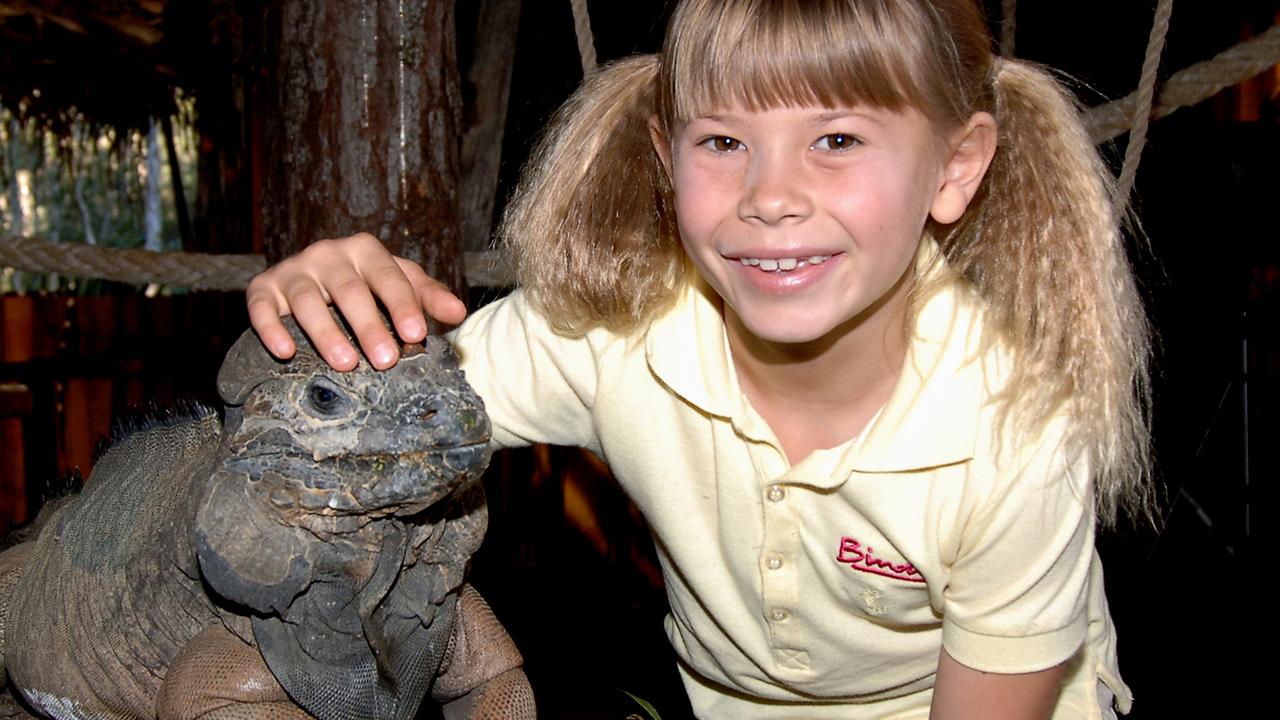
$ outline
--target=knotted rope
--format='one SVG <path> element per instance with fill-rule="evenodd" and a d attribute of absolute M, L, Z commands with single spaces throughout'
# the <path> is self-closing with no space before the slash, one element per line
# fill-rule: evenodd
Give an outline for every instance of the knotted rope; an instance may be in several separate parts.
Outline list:
<path fill-rule="evenodd" d="M 34 238 L 0 237 L 0 267 L 143 284 L 152 283 L 197 289 L 244 290 L 252 276 L 266 267 L 265 259 L 256 255 L 217 255 L 190 253 L 162 253 L 140 250 L 119 250 L 69 243 L 54 243 Z M 1228 49 L 1209 60 L 1188 67 L 1168 77 L 1154 101 L 1143 99 L 1142 88 L 1120 99 L 1091 108 L 1085 114 L 1085 122 L 1095 143 L 1107 141 L 1135 126 L 1139 116 L 1145 123 L 1166 116 L 1181 107 L 1197 104 L 1223 89 L 1252 77 L 1280 63 L 1280 24 L 1255 37 Z M 466 253 L 465 262 L 467 282 L 474 287 L 502 287 L 512 283 L 509 268 L 498 252 Z M 584 0 L 572 0 L 584 72 L 595 68 L 596 58 Z M 1012 45 L 1014 0 L 1004 0 L 1006 12 L 1002 43 Z M 1141 145 L 1131 136 L 1130 150 Z M 1157 37 L 1158 17 L 1151 35 Z M 1149 76 L 1144 62 L 1143 78 Z M 1161 45 L 1164 30 L 1158 31 Z"/>
<path fill-rule="evenodd" d="M 202 290 L 244 291 L 252 277 L 266 269 L 266 261 L 262 255 L 159 252 L 135 249 L 116 249 L 73 243 L 57 243 L 35 238 L 10 236 L 0 238 L 0 267 L 12 267 L 26 271 L 56 273 L 66 276 L 101 279 L 138 284 L 153 283 Z M 513 282 L 512 274 L 497 251 L 466 253 L 464 260 L 467 282 L 472 287 L 505 287 Z"/>
<path fill-rule="evenodd" d="M 584 76 L 589 74 L 597 67 L 597 59 L 587 6 L 585 0 L 571 0 L 576 36 Z"/>
<path fill-rule="evenodd" d="M 1280 24 L 1257 36 L 1234 46 L 1211 59 L 1190 66 L 1173 74 L 1165 81 L 1149 115 L 1151 119 L 1159 119 L 1182 107 L 1196 104 L 1212 96 L 1223 89 L 1248 79 L 1280 63 Z M 1125 97 L 1092 108 L 1085 113 L 1085 121 L 1093 140 L 1100 143 L 1111 139 L 1129 129 L 1138 103 L 1138 94 L 1136 90 Z"/>
<path fill-rule="evenodd" d="M 1171 15 L 1172 0 L 1159 0 L 1155 13 L 1140 77 L 1133 120 L 1122 168 L 1116 188 L 1115 206 L 1122 209 L 1128 203 L 1143 149 L 1151 115 L 1158 70 Z"/>
<path fill-rule="evenodd" d="M 228 255 L 158 252 L 136 249 L 114 249 L 75 243 L 55 243 L 36 238 L 10 236 L 0 239 L 0 265 L 29 271 L 57 273 L 68 276 L 144 284 L 157 283 L 201 290 L 243 290 L 253 276 L 267 268 L 262 255 Z"/>
<path fill-rule="evenodd" d="M 1009 57 L 1014 57 L 1015 47 L 1016 21 L 1016 0 L 1002 0 L 1000 51 L 1002 56 Z"/>

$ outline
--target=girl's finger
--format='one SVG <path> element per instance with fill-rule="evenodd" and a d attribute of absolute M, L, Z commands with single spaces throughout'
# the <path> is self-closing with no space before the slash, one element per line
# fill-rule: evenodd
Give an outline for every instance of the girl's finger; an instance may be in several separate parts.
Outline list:
<path fill-rule="evenodd" d="M 283 292 L 296 321 L 309 338 L 319 354 L 329 365 L 338 370 L 347 371 L 355 368 L 358 360 L 357 353 L 339 328 L 331 314 L 326 299 L 313 279 L 306 277 L 297 279 Z"/>
<path fill-rule="evenodd" d="M 411 284 L 415 295 L 414 304 L 424 309 L 429 316 L 445 324 L 456 325 L 464 319 L 467 311 L 464 303 L 459 299 L 442 283 L 428 276 L 418 264 L 396 257 L 398 264 Z M 424 336 L 426 329 L 424 322 L 422 329 Z"/>
<path fill-rule="evenodd" d="M 331 299 L 350 327 L 363 352 L 376 369 L 386 369 L 396 364 L 400 354 L 399 347 L 384 322 L 370 287 L 362 276 L 352 275 L 340 281 L 326 283 Z M 406 288 L 408 283 L 402 280 Z"/>
<path fill-rule="evenodd" d="M 250 323 L 264 345 L 272 355 L 282 360 L 288 360 L 296 351 L 296 346 L 292 338 L 281 322 L 281 313 L 288 311 L 287 305 L 265 275 L 259 275 L 252 280 L 246 291 L 246 299 Z"/>
<path fill-rule="evenodd" d="M 418 268 L 416 264 L 409 261 L 393 257 L 388 254 L 386 263 L 366 271 L 365 276 L 369 287 L 383 305 L 389 315 L 398 337 L 404 342 L 413 343 L 422 341 L 426 333 L 426 323 L 421 306 L 416 296 L 412 280 L 406 273 L 406 267 L 410 269 Z"/>

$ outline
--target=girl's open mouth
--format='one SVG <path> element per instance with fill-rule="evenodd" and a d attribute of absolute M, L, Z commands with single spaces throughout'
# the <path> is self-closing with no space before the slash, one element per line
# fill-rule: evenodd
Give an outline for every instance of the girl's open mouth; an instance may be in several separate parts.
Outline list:
<path fill-rule="evenodd" d="M 819 265 L 830 259 L 832 255 L 815 255 L 806 257 L 764 258 L 742 257 L 737 259 L 743 266 L 756 267 L 763 271 L 770 272 L 787 272 L 811 265 Z"/>

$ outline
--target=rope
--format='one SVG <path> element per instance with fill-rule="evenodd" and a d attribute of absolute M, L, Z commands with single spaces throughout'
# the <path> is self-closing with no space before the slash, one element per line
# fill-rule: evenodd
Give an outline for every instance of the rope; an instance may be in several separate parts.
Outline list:
<path fill-rule="evenodd" d="M 69 243 L 53 243 L 34 238 L 0 237 L 0 267 L 142 284 L 148 283 L 208 290 L 244 290 L 252 276 L 266 268 L 265 260 L 260 255 L 221 255 L 182 253 L 160 253 L 142 250 L 120 250 Z M 1085 121 L 1094 142 L 1106 142 L 1134 126 L 1140 117 L 1145 122 L 1161 118 L 1182 107 L 1197 104 L 1229 86 L 1235 85 L 1280 63 L 1280 24 L 1256 37 L 1229 48 L 1213 58 L 1188 67 L 1168 77 L 1154 103 L 1141 99 L 1141 89 L 1123 98 L 1092 108 L 1085 113 Z M 504 287 L 512 284 L 512 272 L 499 252 L 466 253 L 464 260 L 467 282 L 474 287 Z M 584 0 L 573 0 L 575 18 L 584 18 L 579 35 L 585 69 L 594 68 L 595 62 Z M 1131 136 L 1130 149 L 1140 145 Z M 1003 34 L 1011 38 L 1012 30 L 1007 27 Z M 1156 36 L 1158 21 L 1153 25 L 1152 36 Z M 1008 9 L 1016 0 L 1004 0 Z"/>
<path fill-rule="evenodd" d="M 597 67 L 597 59 L 587 6 L 586 0 L 571 0 L 578 47 L 584 75 L 590 74 Z"/>
<path fill-rule="evenodd" d="M 1016 8 L 1017 0 L 1003 0 L 1002 5 L 1000 50 L 1003 57 L 1014 57 L 1016 26 Z"/>
<path fill-rule="evenodd" d="M 1170 76 L 1162 85 L 1161 92 L 1150 114 L 1152 120 L 1167 116 L 1179 108 L 1196 104 L 1214 95 L 1225 88 L 1242 82 L 1280 63 L 1280 24 L 1258 36 L 1238 44 L 1209 60 L 1192 65 Z M 1092 108 L 1085 113 L 1085 121 L 1093 140 L 1100 143 L 1112 139 L 1130 128 L 1138 102 L 1137 91 L 1124 97 Z"/>
<path fill-rule="evenodd" d="M 1141 73 L 1132 125 L 1121 171 L 1117 185 L 1114 203 L 1119 209 L 1127 204 L 1131 193 L 1150 121 L 1160 60 L 1165 44 L 1172 8 L 1172 0 L 1159 0 L 1156 10 Z"/>
<path fill-rule="evenodd" d="M 55 243 L 35 238 L 10 236 L 0 238 L 0 267 L 10 267 L 29 272 L 46 272 L 85 278 L 95 278 L 138 284 L 150 283 L 201 290 L 243 291 L 252 277 L 267 267 L 262 255 L 223 255 L 192 253 L 175 253 L 105 248 L 74 243 Z M 464 259 L 468 284 L 474 287 L 502 287 L 512 285 L 512 275 L 498 251 L 467 253 Z"/>
<path fill-rule="evenodd" d="M 8 237 L 0 239 L 0 265 L 35 272 L 50 272 L 79 277 L 94 278 L 141 284 L 154 283 L 204 290 L 243 290 L 253 276 L 266 268 L 265 259 L 259 255 L 221 255 L 190 253 L 170 253 L 141 250 L 110 249 L 76 243 L 54 243 L 34 238 Z"/>

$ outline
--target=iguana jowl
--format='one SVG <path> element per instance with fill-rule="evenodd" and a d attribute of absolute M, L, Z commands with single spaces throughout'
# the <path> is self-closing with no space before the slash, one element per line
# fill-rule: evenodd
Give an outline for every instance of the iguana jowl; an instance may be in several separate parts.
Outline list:
<path fill-rule="evenodd" d="M 354 373 L 333 372 L 290 322 L 300 353 L 288 363 L 271 359 L 250 332 L 233 346 L 218 376 L 219 390 L 227 406 L 225 425 L 208 408 L 135 430 L 116 442 L 98 462 L 83 494 L 48 517 L 38 539 L 0 554 L 0 668 L 32 709 L 54 718 L 410 718 L 427 693 L 444 704 L 446 717 L 533 717 L 533 700 L 513 645 L 478 595 L 462 582 L 468 559 L 481 543 L 486 521 L 479 477 L 488 461 L 489 422 L 444 339 L 430 338 L 421 353 L 405 356 L 394 369 L 378 373 L 362 361 Z"/>

